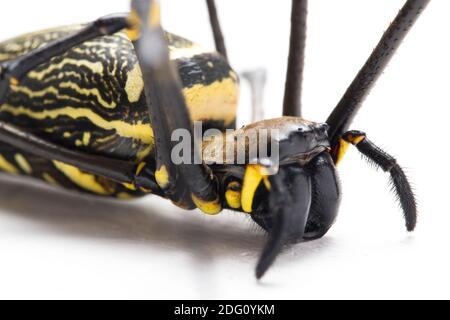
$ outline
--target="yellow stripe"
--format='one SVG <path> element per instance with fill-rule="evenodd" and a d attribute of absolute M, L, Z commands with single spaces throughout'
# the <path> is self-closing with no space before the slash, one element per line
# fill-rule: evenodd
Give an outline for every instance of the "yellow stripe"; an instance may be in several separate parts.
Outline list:
<path fill-rule="evenodd" d="M 56 186 L 58 186 L 59 185 L 57 181 L 50 175 L 48 173 L 44 173 L 42 176 L 45 181 L 51 185 Z"/>
<path fill-rule="evenodd" d="M 338 152 L 336 162 L 336 166 L 340 164 L 340 163 L 344 157 L 349 147 L 349 143 L 341 138 L 339 141 Z"/>
<path fill-rule="evenodd" d="M 26 87 L 18 86 L 11 86 L 11 90 L 14 92 L 22 93 L 32 98 L 41 98 L 45 96 L 45 95 L 52 94 L 56 96 L 57 98 L 70 100 L 81 101 L 72 96 L 64 95 L 60 94 L 58 90 L 54 87 L 50 86 L 42 90 L 39 90 L 35 91 L 30 89 Z"/>
<path fill-rule="evenodd" d="M 83 144 L 84 146 L 88 146 L 90 142 L 91 137 L 91 133 L 89 132 L 85 132 L 83 135 Z"/>
<path fill-rule="evenodd" d="M 242 207 L 245 213 L 251 213 L 252 211 L 253 202 L 256 191 L 263 179 L 263 175 L 260 172 L 258 165 L 248 165 L 245 172 L 243 185 L 242 192 Z"/>
<path fill-rule="evenodd" d="M 209 202 L 201 200 L 194 195 L 190 195 L 193 201 L 197 208 L 201 210 L 204 213 L 210 215 L 216 215 L 221 212 L 222 208 L 220 201 L 220 199 L 217 199 L 214 201 Z"/>
<path fill-rule="evenodd" d="M 79 68 L 83 66 L 87 68 L 91 71 L 99 74 L 103 74 L 104 70 L 103 66 L 101 62 L 91 62 L 87 60 L 81 60 L 66 58 L 57 64 L 53 64 L 49 65 L 49 67 L 44 70 L 40 71 L 32 71 L 28 73 L 28 77 L 36 79 L 41 80 L 47 76 L 47 75 L 56 70 L 61 69 L 66 65 L 73 65 Z"/>
<path fill-rule="evenodd" d="M 359 144 L 361 142 L 366 139 L 366 137 L 362 135 L 360 136 L 359 136 L 352 138 L 351 143 L 355 145 L 355 146 Z"/>
<path fill-rule="evenodd" d="M 7 172 L 11 174 L 18 175 L 19 173 L 19 172 L 16 167 L 9 162 L 1 155 L 0 156 L 0 170 Z"/>
<path fill-rule="evenodd" d="M 78 72 L 74 71 L 66 71 L 62 72 L 62 71 L 56 75 L 52 76 L 49 76 L 44 79 L 40 80 L 41 82 L 46 83 L 51 82 L 57 80 L 61 81 L 62 79 L 70 77 L 74 77 L 81 81 L 82 80 L 82 76 Z"/>
<path fill-rule="evenodd" d="M 132 69 L 127 74 L 127 79 L 125 89 L 129 102 L 133 103 L 139 101 L 144 89 L 144 84 L 142 72 L 138 64 L 137 62 Z"/>
<path fill-rule="evenodd" d="M 147 193 L 152 193 L 152 190 L 148 189 L 149 188 L 140 187 L 139 189 L 144 192 Z"/>
<path fill-rule="evenodd" d="M 101 185 L 97 181 L 95 176 L 87 173 L 82 172 L 81 170 L 73 166 L 54 160 L 53 163 L 58 170 L 60 171 L 73 182 L 77 185 L 84 189 L 98 194 L 105 195 L 109 195 L 112 193 L 107 190 Z"/>
<path fill-rule="evenodd" d="M 121 184 L 126 188 L 130 190 L 135 191 L 137 190 L 136 186 L 133 184 L 125 183 Z"/>
<path fill-rule="evenodd" d="M 28 174 L 30 174 L 32 173 L 32 169 L 30 165 L 26 159 L 22 154 L 17 153 L 15 156 L 15 160 L 16 162 L 22 170 Z"/>
<path fill-rule="evenodd" d="M 169 45 L 170 54 L 170 58 L 171 60 L 182 59 L 186 59 L 191 58 L 195 56 L 209 53 L 213 53 L 212 52 L 194 44 L 190 45 L 192 46 L 180 47 L 182 48 Z"/>
<path fill-rule="evenodd" d="M 209 120 L 224 121 L 226 126 L 231 123 L 236 119 L 236 112 L 239 95 L 239 89 L 237 84 L 231 77 L 220 81 L 217 81 L 205 86 L 206 85 L 199 84 L 183 90 L 190 113 L 192 120 Z"/>
<path fill-rule="evenodd" d="M 136 176 L 137 176 L 141 173 L 144 168 L 145 168 L 146 164 L 145 162 L 141 162 L 138 166 L 136 172 Z"/>
<path fill-rule="evenodd" d="M 227 191 L 225 192 L 225 196 L 227 203 L 231 209 L 239 209 L 241 206 L 241 192 L 236 190 L 232 190 L 233 186 L 235 188 L 239 188 L 240 190 L 241 186 L 240 183 L 239 183 L 235 181 L 230 183 L 227 187 Z"/>
<path fill-rule="evenodd" d="M 235 209 L 239 209 L 241 206 L 241 193 L 237 191 L 229 190 L 227 190 L 225 194 L 226 201 L 230 208 Z"/>
<path fill-rule="evenodd" d="M 138 40 L 140 36 L 140 27 L 142 23 L 138 14 L 135 9 L 134 10 L 133 8 L 128 17 L 128 21 L 131 27 L 126 29 L 126 34 L 129 39 L 129 40 L 134 41 Z"/>
<path fill-rule="evenodd" d="M 52 110 L 34 111 L 22 106 L 18 107 L 14 107 L 5 103 L 0 109 L 2 111 L 8 112 L 16 116 L 25 115 L 35 119 L 42 120 L 48 118 L 54 119 L 60 116 L 67 116 L 73 119 L 83 118 L 84 117 L 88 119 L 97 126 L 106 130 L 116 130 L 117 134 L 123 137 L 139 140 L 146 144 L 153 145 L 153 131 L 150 124 L 144 124 L 140 121 L 136 124 L 131 124 L 124 121 L 117 120 L 109 121 L 101 117 L 90 109 L 84 108 L 65 107 Z"/>
<path fill-rule="evenodd" d="M 136 155 L 136 160 L 139 161 L 143 160 L 145 158 L 150 154 L 152 150 L 152 146 L 148 147 L 146 147 L 138 151 Z"/>
<path fill-rule="evenodd" d="M 170 180 L 169 174 L 165 165 L 162 165 L 160 169 L 155 172 L 155 179 L 157 183 L 162 189 L 166 189 L 168 187 Z"/>
<path fill-rule="evenodd" d="M 116 102 L 112 101 L 111 103 L 106 102 L 101 95 L 98 89 L 94 88 L 90 89 L 82 88 L 77 84 L 72 82 L 63 82 L 58 85 L 62 88 L 71 89 L 77 92 L 82 95 L 86 95 L 87 96 L 92 95 L 96 97 L 99 104 L 108 109 L 113 109 L 117 106 Z"/>
<path fill-rule="evenodd" d="M 148 14 L 148 27 L 153 28 L 160 27 L 161 13 L 160 5 L 158 0 L 155 1 L 154 0 L 151 6 Z"/>

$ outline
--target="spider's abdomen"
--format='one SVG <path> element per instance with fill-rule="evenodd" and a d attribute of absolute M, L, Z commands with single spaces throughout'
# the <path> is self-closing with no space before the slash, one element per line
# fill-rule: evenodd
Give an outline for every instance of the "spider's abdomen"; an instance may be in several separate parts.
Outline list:
<path fill-rule="evenodd" d="M 145 98 L 141 71 L 132 44 L 123 31 L 112 36 L 101 37 L 75 47 L 32 70 L 17 86 L 13 86 L 6 102 L 0 108 L 0 119 L 16 125 L 63 146 L 109 157 L 139 162 L 145 160 L 151 164 L 154 156 L 154 139 Z M 222 57 L 215 53 L 206 51 L 186 40 L 171 34 L 167 34 L 172 59 L 177 63 L 185 97 L 193 120 L 204 120 L 206 125 L 222 129 L 234 127 L 238 92 L 236 76 Z M 124 196 L 141 194 L 116 183 L 91 175 L 61 163 L 36 158 L 23 153 L 13 147 L 0 145 L 0 169 L 15 174 L 31 175 L 51 183 L 103 195 Z M 79 30 L 82 26 L 72 26 L 25 35 L 0 44 L 0 61 L 11 60 L 33 49 Z"/>

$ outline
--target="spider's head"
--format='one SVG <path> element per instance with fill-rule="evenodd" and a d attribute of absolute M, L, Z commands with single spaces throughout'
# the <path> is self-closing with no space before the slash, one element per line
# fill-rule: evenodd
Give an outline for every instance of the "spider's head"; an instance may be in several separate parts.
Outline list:
<path fill-rule="evenodd" d="M 213 164 L 212 168 L 222 179 L 225 207 L 249 213 L 254 221 L 269 233 L 269 240 L 263 252 L 257 270 L 257 276 L 261 277 L 274 260 L 284 244 L 302 240 L 304 235 L 308 211 L 311 200 L 311 190 L 309 165 L 318 155 L 329 152 L 329 141 L 327 135 L 328 125 L 312 122 L 290 116 L 276 119 L 261 121 L 242 128 L 226 138 L 227 144 L 234 141 L 234 161 L 239 160 L 239 153 L 246 155 L 244 164 L 232 163 L 230 158 L 223 164 Z M 227 147 L 219 146 L 220 152 L 213 152 L 216 156 L 226 151 Z M 214 143 L 205 145 L 211 151 Z"/>

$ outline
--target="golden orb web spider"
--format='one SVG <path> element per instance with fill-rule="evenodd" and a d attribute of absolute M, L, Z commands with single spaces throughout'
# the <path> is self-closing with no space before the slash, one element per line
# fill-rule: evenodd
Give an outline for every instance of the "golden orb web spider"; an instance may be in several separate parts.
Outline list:
<path fill-rule="evenodd" d="M 415 228 L 417 215 L 414 195 L 405 174 L 394 158 L 372 143 L 362 131 L 348 131 L 364 100 L 410 29 L 430 0 L 408 0 L 390 26 L 327 120 L 321 124 L 302 119 L 301 104 L 302 79 L 306 34 L 307 0 L 292 0 L 290 48 L 282 118 L 258 121 L 239 130 L 244 133 L 253 129 L 277 129 L 283 134 L 275 142 L 279 150 L 278 174 L 268 174 L 275 164 L 265 156 L 247 160 L 242 163 L 195 161 L 199 156 L 199 141 L 193 141 L 186 161 L 175 164 L 171 156 L 176 143 L 171 139 L 172 132 L 182 129 L 194 136 L 193 121 L 201 119 L 207 128 L 218 128 L 222 133 L 234 127 L 238 80 L 227 59 L 227 51 L 214 0 L 206 0 L 217 52 L 204 51 L 186 39 L 164 32 L 161 26 L 159 2 L 152 0 L 133 0 L 130 13 L 107 16 L 87 25 L 59 28 L 22 36 L 0 44 L 1 70 L 0 95 L 0 166 L 3 171 L 30 176 L 67 188 L 107 197 L 130 198 L 153 194 L 168 199 L 178 206 L 188 210 L 197 208 L 208 214 L 216 214 L 225 209 L 246 213 L 269 234 L 256 269 L 256 277 L 261 278 L 272 264 L 284 245 L 323 237 L 335 221 L 341 198 L 341 192 L 336 169 L 350 144 L 354 145 L 370 162 L 390 174 L 393 188 L 403 210 L 408 232 Z M 201 105 L 198 96 L 215 101 L 214 107 Z"/>

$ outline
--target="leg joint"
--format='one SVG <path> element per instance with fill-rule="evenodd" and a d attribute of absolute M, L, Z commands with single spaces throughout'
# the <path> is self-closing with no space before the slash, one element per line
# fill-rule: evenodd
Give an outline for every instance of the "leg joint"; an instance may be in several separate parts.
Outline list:
<path fill-rule="evenodd" d="M 352 144 L 356 146 L 360 143 L 366 139 L 366 135 L 364 132 L 353 130 L 354 131 L 349 131 L 342 136 L 342 140 L 343 139 L 347 142 Z"/>

